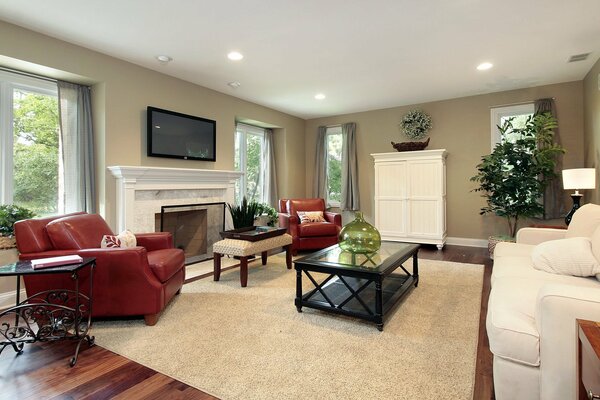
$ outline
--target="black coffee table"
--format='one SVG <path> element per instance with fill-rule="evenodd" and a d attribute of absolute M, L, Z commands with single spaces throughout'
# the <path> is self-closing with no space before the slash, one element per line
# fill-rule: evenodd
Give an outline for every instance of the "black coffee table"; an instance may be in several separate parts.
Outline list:
<path fill-rule="evenodd" d="M 401 298 L 408 293 L 409 289 L 418 285 L 418 262 L 417 255 L 420 245 L 416 244 L 396 242 L 383 242 L 378 252 L 367 254 L 354 254 L 344 251 L 337 244 L 294 261 L 297 279 L 295 304 L 299 313 L 305 307 L 351 316 L 374 322 L 379 330 L 383 330 L 384 317 Z M 303 272 L 315 288 L 303 294 L 302 281 Z M 412 274 L 402 265 L 412 257 Z M 393 273 L 399 268 L 404 273 Z M 320 273 L 320 280 L 315 273 Z"/>

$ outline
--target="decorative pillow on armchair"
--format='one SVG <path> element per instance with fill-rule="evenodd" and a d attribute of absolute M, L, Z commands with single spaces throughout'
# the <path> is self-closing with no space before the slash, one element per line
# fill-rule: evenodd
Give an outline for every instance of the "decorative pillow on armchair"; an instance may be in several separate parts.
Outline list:
<path fill-rule="evenodd" d="M 104 235 L 101 242 L 101 248 L 113 248 L 122 247 L 126 248 L 131 247 L 136 247 L 137 243 L 135 235 L 131 231 L 127 230 L 122 232 L 118 235 Z"/>
<path fill-rule="evenodd" d="M 313 222 L 326 222 L 322 211 L 298 211 L 297 213 L 300 220 L 300 223 Z"/>
<path fill-rule="evenodd" d="M 600 265 L 594 256 L 590 239 L 583 237 L 573 237 L 573 238 L 554 240 L 544 242 L 537 245 L 532 252 L 532 259 L 534 268 L 547 272 L 556 274 L 587 277 L 595 275 L 600 273 Z"/>

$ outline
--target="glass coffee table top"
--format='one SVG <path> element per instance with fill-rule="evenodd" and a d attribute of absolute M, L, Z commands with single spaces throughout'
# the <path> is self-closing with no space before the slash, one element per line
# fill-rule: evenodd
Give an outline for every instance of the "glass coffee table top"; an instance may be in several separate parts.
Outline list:
<path fill-rule="evenodd" d="M 300 263 L 326 266 L 344 269 L 350 269 L 375 272 L 382 272 L 389 267 L 393 263 L 397 263 L 399 259 L 407 259 L 411 257 L 420 246 L 418 244 L 384 241 L 378 251 L 374 253 L 362 254 L 356 254 L 343 250 L 337 245 L 332 246 L 304 257 L 295 261 Z"/>

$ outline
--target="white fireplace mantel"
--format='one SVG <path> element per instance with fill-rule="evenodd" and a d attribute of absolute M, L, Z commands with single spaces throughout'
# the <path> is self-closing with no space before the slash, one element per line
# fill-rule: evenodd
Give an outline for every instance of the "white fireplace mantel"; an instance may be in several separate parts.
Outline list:
<path fill-rule="evenodd" d="M 221 201 L 233 203 L 234 199 L 234 183 L 243 173 L 236 171 L 133 166 L 111 166 L 107 168 L 117 180 L 116 199 L 117 228 L 119 232 L 128 229 L 134 232 L 145 232 L 154 231 L 154 213 L 160 213 L 161 205 L 171 205 Z"/>

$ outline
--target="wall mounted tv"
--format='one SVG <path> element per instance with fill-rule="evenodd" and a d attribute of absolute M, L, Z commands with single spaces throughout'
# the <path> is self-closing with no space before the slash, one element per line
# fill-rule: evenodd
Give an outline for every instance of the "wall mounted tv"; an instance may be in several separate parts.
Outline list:
<path fill-rule="evenodd" d="M 148 106 L 147 111 L 147 155 L 154 157 L 163 157 L 194 160 L 216 161 L 216 121 Z"/>

